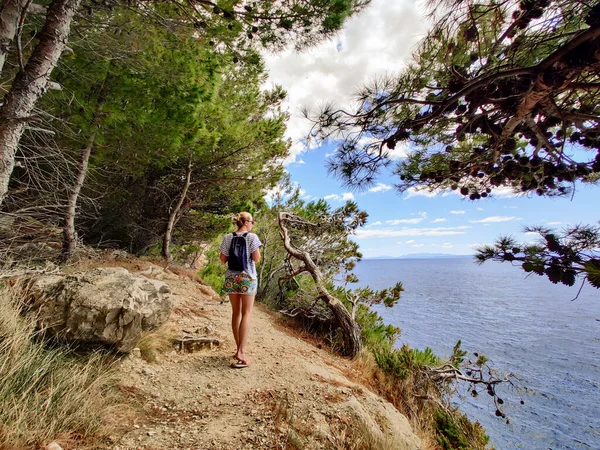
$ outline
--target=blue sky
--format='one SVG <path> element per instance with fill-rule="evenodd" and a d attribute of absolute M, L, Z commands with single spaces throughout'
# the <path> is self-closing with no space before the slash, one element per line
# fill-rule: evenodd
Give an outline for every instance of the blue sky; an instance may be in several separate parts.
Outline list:
<path fill-rule="evenodd" d="M 493 197 L 476 201 L 471 201 L 453 193 L 449 193 L 427 196 L 425 192 L 420 193 L 410 192 L 401 194 L 393 187 L 394 178 L 388 174 L 381 177 L 374 189 L 363 192 L 354 192 L 342 187 L 340 181 L 327 175 L 325 161 L 332 148 L 328 147 L 309 151 L 300 155 L 296 162 L 288 164 L 287 168 L 294 182 L 299 184 L 303 191 L 303 198 L 308 201 L 324 197 L 333 208 L 340 206 L 348 199 L 354 200 L 361 209 L 368 212 L 369 220 L 367 226 L 358 231 L 356 238 L 365 257 L 396 256 L 424 253 L 473 254 L 473 246 L 485 243 L 491 243 L 501 235 L 511 235 L 523 242 L 535 241 L 535 236 L 523 233 L 523 228 L 528 225 L 545 225 L 559 229 L 581 223 L 597 223 L 600 218 L 599 196 L 600 190 L 599 186 L 578 185 L 573 198 L 545 198 L 534 196 L 515 196 L 503 189 Z"/>
<path fill-rule="evenodd" d="M 449 193 L 435 195 L 412 191 L 400 195 L 393 187 L 395 180 L 388 174 L 382 174 L 375 189 L 358 193 L 344 188 L 339 180 L 328 176 L 325 165 L 326 157 L 334 151 L 331 145 L 307 150 L 303 139 L 308 135 L 310 124 L 300 112 L 304 108 L 314 111 L 328 101 L 343 105 L 351 104 L 353 94 L 359 86 L 377 77 L 400 71 L 430 26 L 425 18 L 426 10 L 423 2 L 412 0 L 373 0 L 368 9 L 348 22 L 337 38 L 302 53 L 290 51 L 265 56 L 269 73 L 268 85 L 279 84 L 289 93 L 284 106 L 290 116 L 287 135 L 292 141 L 292 152 L 285 165 L 293 181 L 302 187 L 305 200 L 325 199 L 335 208 L 350 198 L 369 214 L 369 224 L 358 232 L 356 238 L 365 257 L 396 256 L 424 253 L 473 254 L 473 246 L 492 242 L 501 235 L 512 235 L 522 242 L 531 242 L 535 237 L 521 232 L 526 225 L 547 225 L 558 229 L 581 223 L 597 223 L 600 218 L 599 186 L 578 186 L 573 198 L 516 197 L 507 189 L 496 191 L 493 197 L 474 201 Z M 404 149 L 398 147 L 392 159 L 402 158 Z"/>

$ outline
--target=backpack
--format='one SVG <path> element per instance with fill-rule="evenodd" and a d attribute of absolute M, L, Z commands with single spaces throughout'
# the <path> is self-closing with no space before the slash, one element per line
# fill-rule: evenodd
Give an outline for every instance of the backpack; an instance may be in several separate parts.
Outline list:
<path fill-rule="evenodd" d="M 248 266 L 247 247 L 246 237 L 248 233 L 247 232 L 242 235 L 237 235 L 233 231 L 233 237 L 230 246 L 229 250 L 228 263 L 228 268 L 233 271 L 242 272 L 246 270 Z"/>

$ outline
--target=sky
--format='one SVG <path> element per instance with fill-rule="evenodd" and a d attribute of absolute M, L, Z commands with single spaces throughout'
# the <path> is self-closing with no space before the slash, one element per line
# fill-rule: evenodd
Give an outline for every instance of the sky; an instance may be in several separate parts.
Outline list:
<path fill-rule="evenodd" d="M 337 179 L 327 174 L 326 160 L 333 152 L 336 146 L 327 144 L 317 148 L 307 148 L 304 139 L 308 134 L 311 124 L 302 116 L 302 108 L 317 111 L 326 101 L 349 106 L 353 94 L 360 86 L 379 76 L 394 74 L 401 70 L 430 25 L 425 18 L 426 10 L 423 2 L 412 0 L 373 0 L 371 5 L 359 15 L 351 19 L 337 37 L 303 53 L 291 51 L 266 56 L 270 85 L 279 84 L 289 93 L 283 107 L 290 113 L 287 135 L 292 141 L 291 153 L 285 164 L 293 182 L 300 186 L 303 198 L 308 201 L 324 198 L 335 209 L 350 199 L 370 215 L 367 225 L 357 231 L 355 238 L 365 258 L 436 253 L 470 255 L 478 245 L 489 244 L 499 237 L 509 235 L 522 242 L 533 242 L 536 236 L 522 232 L 525 226 L 543 225 L 559 229 L 578 224 L 597 224 L 600 219 L 600 186 L 578 185 L 573 196 L 565 198 L 546 198 L 534 196 L 515 196 L 507 189 L 498 190 L 489 198 L 471 201 L 451 191 L 436 194 L 413 190 L 400 194 L 394 187 L 395 179 L 390 173 L 382 174 L 375 186 L 364 192 L 350 191 Z M 391 157 L 398 160 L 403 157 L 403 148 L 399 148 Z"/>

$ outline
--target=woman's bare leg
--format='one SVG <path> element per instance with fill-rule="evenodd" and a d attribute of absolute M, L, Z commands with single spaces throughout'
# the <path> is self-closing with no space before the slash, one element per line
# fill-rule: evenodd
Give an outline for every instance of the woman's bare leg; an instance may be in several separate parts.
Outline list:
<path fill-rule="evenodd" d="M 247 364 L 246 353 L 246 346 L 252 318 L 252 313 L 255 295 L 241 295 L 241 320 L 238 331 L 238 350 L 236 354 L 237 359 Z"/>
<path fill-rule="evenodd" d="M 236 356 L 239 351 L 240 342 L 239 337 L 239 333 L 240 325 L 242 318 L 242 304 L 241 295 L 237 293 L 229 294 L 229 297 L 232 308 L 232 329 L 234 337 L 236 344 Z"/>

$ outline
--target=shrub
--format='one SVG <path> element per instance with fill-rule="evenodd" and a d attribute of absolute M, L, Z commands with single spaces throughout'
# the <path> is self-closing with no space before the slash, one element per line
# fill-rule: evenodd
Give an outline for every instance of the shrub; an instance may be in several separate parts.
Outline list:
<path fill-rule="evenodd" d="M 205 253 L 207 260 L 206 264 L 199 273 L 199 276 L 206 282 L 220 295 L 221 295 L 224 285 L 224 278 L 226 269 L 226 265 L 222 264 L 220 260 L 220 254 L 219 245 L 213 242 L 210 247 Z"/>
<path fill-rule="evenodd" d="M 474 450 L 485 449 L 489 442 L 489 438 L 485 433 L 479 422 L 472 423 L 465 415 L 455 410 L 450 413 L 438 408 L 434 411 L 434 418 L 436 426 L 435 431 L 438 444 L 445 450 Z"/>

